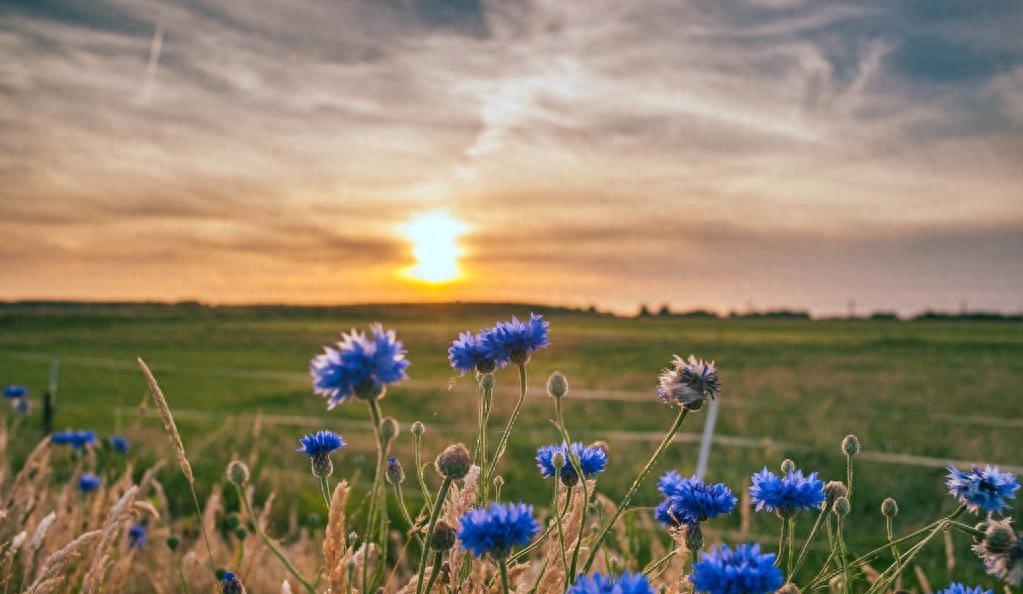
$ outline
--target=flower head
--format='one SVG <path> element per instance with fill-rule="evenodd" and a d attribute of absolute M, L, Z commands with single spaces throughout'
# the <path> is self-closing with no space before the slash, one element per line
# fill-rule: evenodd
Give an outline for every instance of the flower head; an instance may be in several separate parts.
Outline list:
<path fill-rule="evenodd" d="M 1009 507 L 1005 499 L 1014 499 L 1016 492 L 1020 487 L 1017 477 L 1013 474 L 999 472 L 998 467 L 985 466 L 984 470 L 976 466 L 970 471 L 962 471 L 950 465 L 946 483 L 951 495 L 955 497 L 972 512 L 999 512 Z"/>
<path fill-rule="evenodd" d="M 28 390 L 25 386 L 19 385 L 11 385 L 6 387 L 3 393 L 4 397 L 11 399 L 23 398 L 28 395 Z"/>
<path fill-rule="evenodd" d="M 407 379 L 406 369 L 409 365 L 403 345 L 396 337 L 394 331 L 385 331 L 380 324 L 373 324 L 370 330 L 371 337 L 354 330 L 350 333 L 342 334 L 342 340 L 336 344 L 337 349 L 326 345 L 323 353 L 311 359 L 310 368 L 315 393 L 328 397 L 328 410 L 351 397 L 370 399 L 381 397 L 386 386 Z"/>
<path fill-rule="evenodd" d="M 131 526 L 128 532 L 129 548 L 136 549 L 142 549 L 145 543 L 147 531 L 144 525 L 136 523 Z"/>
<path fill-rule="evenodd" d="M 971 548 L 982 560 L 988 573 L 1000 579 L 1013 586 L 1019 586 L 1023 581 L 1023 534 L 1014 533 L 1011 524 L 1011 517 L 1001 519 L 989 519 L 986 523 L 985 536 Z"/>
<path fill-rule="evenodd" d="M 818 509 L 825 499 L 824 482 L 819 480 L 816 471 L 805 477 L 801 470 L 790 471 L 781 478 L 765 468 L 752 476 L 752 485 L 749 489 L 752 501 L 756 506 L 756 510 L 777 511 L 784 516 L 805 509 Z"/>
<path fill-rule="evenodd" d="M 711 594 L 763 594 L 773 592 L 781 586 L 783 581 L 781 572 L 774 564 L 775 557 L 773 553 L 761 554 L 759 544 L 740 544 L 733 549 L 725 545 L 704 554 L 693 566 L 693 572 L 690 579 L 696 591 Z"/>
<path fill-rule="evenodd" d="M 565 485 L 574 485 L 578 483 L 578 476 L 568 454 L 568 448 L 564 443 L 559 445 L 552 445 L 540 447 L 537 451 L 536 459 L 539 470 L 544 478 L 549 478 L 558 474 Z M 571 455 L 578 459 L 580 468 L 584 476 L 588 478 L 602 472 L 607 466 L 607 451 L 601 447 L 587 446 L 579 442 L 571 443 Z M 559 472 L 553 462 L 554 454 L 560 452 L 565 458 L 566 462 Z"/>
<path fill-rule="evenodd" d="M 677 472 L 671 471 L 660 477 L 657 486 L 666 499 L 655 509 L 655 515 L 658 521 L 667 526 L 693 525 L 733 511 L 737 500 L 729 488 L 722 483 L 708 485 L 695 476 L 683 479 Z"/>
<path fill-rule="evenodd" d="M 691 355 L 686 359 L 682 359 L 679 355 L 674 355 L 671 368 L 664 369 L 659 377 L 659 385 L 656 393 L 659 399 L 666 404 L 675 404 L 695 410 L 700 408 L 706 398 L 716 399 L 720 391 L 720 385 L 714 361 L 706 362 Z"/>
<path fill-rule="evenodd" d="M 114 451 L 122 454 L 127 453 L 129 446 L 127 439 L 123 436 L 114 436 L 110 438 L 111 447 Z"/>
<path fill-rule="evenodd" d="M 404 482 L 405 478 L 405 474 L 402 466 L 399 460 L 395 457 L 388 457 L 386 462 L 385 475 L 386 480 L 391 484 L 398 485 Z"/>
<path fill-rule="evenodd" d="M 992 594 L 992 590 L 985 590 L 980 587 L 968 587 L 961 583 L 957 582 L 952 582 L 944 589 L 936 593 L 939 594 Z"/>
<path fill-rule="evenodd" d="M 487 353 L 483 346 L 484 338 L 491 330 L 485 330 L 477 335 L 469 332 L 461 332 L 458 339 L 454 340 L 448 350 L 450 366 L 462 374 L 476 370 L 482 373 L 490 373 L 496 368 L 497 364 Z"/>
<path fill-rule="evenodd" d="M 549 345 L 549 323 L 543 320 L 543 316 L 531 313 L 528 321 L 522 322 L 513 316 L 511 321 L 499 322 L 491 329 L 482 333 L 479 338 L 483 349 L 488 357 L 497 364 L 503 366 L 510 362 L 523 365 L 528 361 L 532 353 Z"/>
<path fill-rule="evenodd" d="M 97 490 L 101 485 L 101 479 L 96 475 L 91 473 L 87 473 L 80 476 L 78 485 L 79 489 L 82 493 L 89 493 Z"/>
<path fill-rule="evenodd" d="M 345 446 L 345 444 L 341 436 L 328 430 L 322 430 L 315 433 L 311 433 L 304 436 L 299 440 L 301 447 L 296 450 L 304 453 L 311 458 L 321 455 L 328 454 Z"/>
<path fill-rule="evenodd" d="M 460 517 L 461 528 L 458 537 L 464 547 L 470 550 L 478 557 L 488 554 L 498 558 L 506 556 L 513 547 L 528 544 L 541 528 L 532 515 L 533 507 L 522 503 L 512 504 L 494 503 L 486 508 L 471 509 Z"/>
<path fill-rule="evenodd" d="M 646 576 L 642 574 L 633 574 L 627 571 L 614 579 L 598 573 L 590 577 L 582 575 L 568 591 L 568 594 L 655 594 L 655 590 L 651 586 Z"/>
<path fill-rule="evenodd" d="M 95 444 L 96 436 L 95 431 L 77 430 L 75 431 L 66 431 L 54 433 L 51 437 L 51 443 L 58 445 L 69 445 L 78 450 L 82 450 L 85 446 Z"/>
<path fill-rule="evenodd" d="M 221 577 L 220 583 L 223 594 L 245 594 L 245 588 L 236 574 L 226 570 Z"/>

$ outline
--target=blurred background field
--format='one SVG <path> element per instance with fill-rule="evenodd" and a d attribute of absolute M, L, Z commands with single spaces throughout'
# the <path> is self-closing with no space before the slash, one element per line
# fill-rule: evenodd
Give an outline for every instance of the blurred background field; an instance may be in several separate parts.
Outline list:
<path fill-rule="evenodd" d="M 532 460 L 536 446 L 556 442 L 551 403 L 541 388 L 549 372 L 561 370 L 571 382 L 565 413 L 574 439 L 610 443 L 610 467 L 599 479 L 599 491 L 617 500 L 674 417 L 654 396 L 657 375 L 675 353 L 716 359 L 724 385 L 708 477 L 744 491 L 749 475 L 766 465 L 774 471 L 785 456 L 829 479 L 845 479 L 839 443 L 848 432 L 859 436 L 865 449 L 858 461 L 850 540 L 854 554 L 874 547 L 884 536 L 878 506 L 885 495 L 897 498 L 901 511 L 895 525 L 904 529 L 918 526 L 956 505 L 943 489 L 943 462 L 955 460 L 1023 467 L 1019 436 L 1023 423 L 1023 326 L 1020 322 L 856 320 L 739 320 L 617 317 L 537 306 L 462 304 L 317 308 L 51 304 L 0 308 L 0 382 L 27 384 L 34 401 L 32 419 L 19 427 L 11 448 L 16 464 L 38 437 L 39 397 L 45 391 L 53 359 L 60 359 L 55 428 L 84 428 L 127 435 L 137 455 L 147 462 L 170 454 L 134 359 L 140 355 L 152 366 L 172 406 L 203 490 L 218 480 L 232 455 L 252 456 L 260 493 L 278 490 L 279 521 L 320 513 L 322 502 L 304 456 L 293 451 L 302 433 L 328 427 L 341 433 L 350 444 L 335 457 L 336 477 L 348 477 L 364 488 L 373 453 L 365 406 L 351 401 L 330 412 L 311 391 L 306 371 L 309 359 L 341 331 L 379 321 L 396 330 L 409 351 L 411 381 L 391 390 L 381 405 L 405 427 L 423 420 L 428 460 L 447 443 L 472 441 L 476 406 L 472 378 L 453 375 L 446 361 L 446 349 L 459 330 L 476 330 L 513 314 L 544 313 L 551 323 L 551 346 L 528 364 L 530 396 L 500 471 L 506 480 L 505 496 L 546 507 L 551 497 Z M 655 474 L 674 468 L 687 475 L 694 470 L 705 411 L 691 416 Z M 755 513 L 748 524 L 737 514 L 710 524 L 713 539 L 731 540 L 735 531 L 746 531 L 774 543 L 778 520 Z M 517 395 L 517 377 L 510 370 L 498 373 L 492 429 L 495 440 Z M 190 503 L 177 470 L 167 466 L 162 473 L 173 507 L 187 515 Z M 949 560 L 939 544 L 920 560 L 928 574 L 944 580 Z M 398 440 L 397 453 L 411 473 L 411 436 L 406 430 Z M 981 576 L 980 564 L 972 560 L 955 569 L 957 579 Z M 639 504 L 656 505 L 655 476 L 640 491 Z M 955 536 L 961 562 L 969 557 L 967 541 Z"/>

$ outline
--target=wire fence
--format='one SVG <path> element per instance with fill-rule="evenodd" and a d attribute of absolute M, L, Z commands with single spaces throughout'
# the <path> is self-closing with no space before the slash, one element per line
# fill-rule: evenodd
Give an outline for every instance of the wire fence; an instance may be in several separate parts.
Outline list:
<path fill-rule="evenodd" d="M 308 374 L 302 373 L 228 366 L 184 366 L 164 363 L 152 366 L 155 372 L 181 372 L 211 376 L 266 381 L 277 381 L 288 384 L 308 385 Z M 0 358 L 43 363 L 59 359 L 63 366 L 97 368 L 126 371 L 137 371 L 135 361 L 102 357 L 18 351 L 0 351 Z M 929 424 L 938 423 L 955 424 L 995 428 L 1023 428 L 1023 418 L 1009 418 L 972 415 L 955 415 L 905 407 L 901 412 L 907 419 Z M 776 439 L 769 436 L 754 437 L 719 434 L 713 436 L 714 446 L 760 450 L 771 449 L 786 452 L 816 452 L 838 455 L 817 445 Z M 902 452 L 862 451 L 858 459 L 887 464 L 944 469 L 949 463 L 957 466 L 994 465 L 995 461 L 958 460 L 925 456 Z M 572 389 L 572 399 L 618 402 L 641 402 L 650 400 L 651 395 L 643 392 L 604 390 Z M 322 424 L 322 417 L 296 415 L 260 414 L 261 422 L 270 425 L 317 428 Z M 663 432 L 607 429 L 601 429 L 601 434 L 613 441 L 656 442 L 663 438 Z M 223 411 L 176 410 L 175 416 L 185 420 L 200 421 L 222 421 L 230 417 L 244 419 L 255 414 Z M 796 405 L 730 398 L 721 400 L 722 408 L 792 410 Z M 449 383 L 423 380 L 410 380 L 401 387 L 415 391 L 448 392 L 453 388 Z M 859 413 L 876 415 L 876 408 L 842 404 L 833 408 L 844 415 Z M 354 431 L 370 431 L 369 423 L 340 420 L 341 428 Z M 434 423 L 441 430 L 473 432 L 476 426 Z M 674 440 L 680 443 L 700 443 L 700 433 L 679 433 Z M 60 406 L 66 410 L 95 410 L 95 406 L 66 403 Z M 1023 465 L 998 464 L 1003 470 L 1023 474 Z M 543 395 L 546 388 L 536 385 L 529 391 L 534 398 Z M 135 407 L 112 407 L 126 415 L 139 411 Z M 892 411 L 885 411 L 885 419 L 892 419 Z M 527 427 L 519 431 L 527 435 L 532 433 Z"/>

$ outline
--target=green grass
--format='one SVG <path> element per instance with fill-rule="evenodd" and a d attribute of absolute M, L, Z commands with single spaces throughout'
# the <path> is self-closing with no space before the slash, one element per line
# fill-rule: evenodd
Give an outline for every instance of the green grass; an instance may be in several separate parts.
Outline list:
<path fill-rule="evenodd" d="M 737 492 L 762 465 L 776 468 L 785 456 L 834 480 L 845 477 L 839 442 L 849 432 L 859 435 L 867 452 L 897 453 L 1023 466 L 1019 437 L 1023 424 L 1023 324 L 1006 322 L 953 322 L 624 319 L 544 309 L 552 325 L 552 348 L 536 355 L 529 366 L 531 395 L 500 470 L 506 479 L 505 494 L 545 506 L 548 490 L 531 461 L 536 446 L 557 441 L 550 400 L 541 397 L 543 380 L 555 369 L 566 373 L 572 390 L 566 402 L 567 421 L 575 439 L 610 442 L 611 466 L 601 478 L 600 491 L 617 500 L 674 416 L 652 396 L 657 374 L 674 353 L 716 359 L 724 385 L 717 434 L 723 438 L 712 451 L 709 479 L 727 481 Z M 147 460 L 169 454 L 155 417 L 140 418 L 132 411 L 146 396 L 145 384 L 133 361 L 140 354 L 153 369 L 178 417 L 187 447 L 204 488 L 219 477 L 231 454 L 249 456 L 255 443 L 257 475 L 264 490 L 276 487 L 307 511 L 318 511 L 318 490 L 301 455 L 292 452 L 299 433 L 320 428 L 338 429 L 351 444 L 337 457 L 338 475 L 364 474 L 372 462 L 365 407 L 354 401 L 328 413 L 322 400 L 312 394 L 305 376 L 309 358 L 342 330 L 377 319 L 396 329 L 408 348 L 413 381 L 391 390 L 382 404 L 385 413 L 406 424 L 419 419 L 427 425 L 427 448 L 432 454 L 456 440 L 471 443 L 475 407 L 471 377 L 457 378 L 446 364 L 446 347 L 459 330 L 478 328 L 513 314 L 528 314 L 528 307 L 457 305 L 309 309 L 166 307 L 7 307 L 0 311 L 0 382 L 25 383 L 36 397 L 45 389 L 51 356 L 61 357 L 57 426 L 125 432 Z M 883 537 L 879 505 L 884 496 L 896 497 L 902 510 L 896 525 L 912 528 L 955 506 L 942 487 L 942 469 L 860 460 L 851 526 L 851 548 L 861 552 Z M 497 374 L 492 444 L 517 394 L 517 378 L 511 369 Z M 697 443 L 685 441 L 672 446 L 656 473 L 672 468 L 688 474 L 695 468 Z M 922 562 L 940 580 L 945 561 L 940 544 Z M 758 513 L 752 531 L 774 536 L 778 521 Z M 658 500 L 652 477 L 636 502 L 650 506 Z M 399 437 L 398 455 L 411 467 L 410 434 Z M 977 564 L 968 560 L 967 541 L 957 537 L 961 561 L 974 576 Z M 696 413 L 683 428 L 684 433 L 699 433 L 706 414 Z M 623 392 L 638 400 L 622 401 L 581 398 Z M 168 469 L 163 474 L 172 495 L 184 484 Z M 252 435 L 252 414 L 266 414 L 258 439 Z M 714 523 L 714 528 L 737 530 L 738 517 Z M 731 443 L 729 437 L 764 439 L 761 443 Z M 28 438 L 13 450 L 23 454 Z"/>

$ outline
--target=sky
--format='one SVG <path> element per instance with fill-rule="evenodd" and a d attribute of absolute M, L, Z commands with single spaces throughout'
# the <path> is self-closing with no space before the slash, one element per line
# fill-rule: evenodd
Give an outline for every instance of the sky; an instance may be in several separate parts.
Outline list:
<path fill-rule="evenodd" d="M 640 303 L 721 310 L 794 307 L 822 314 L 877 310 L 978 309 L 1018 312 L 1023 308 L 1023 5 L 1017 1 L 638 0 L 165 0 L 30 0 L 0 4 L 0 299 L 201 300 L 216 303 L 328 303 L 459 300 L 546 302 L 634 312 Z M 439 240 L 459 276 L 439 284 L 415 279 L 418 238 L 438 219 L 455 234 Z"/>

